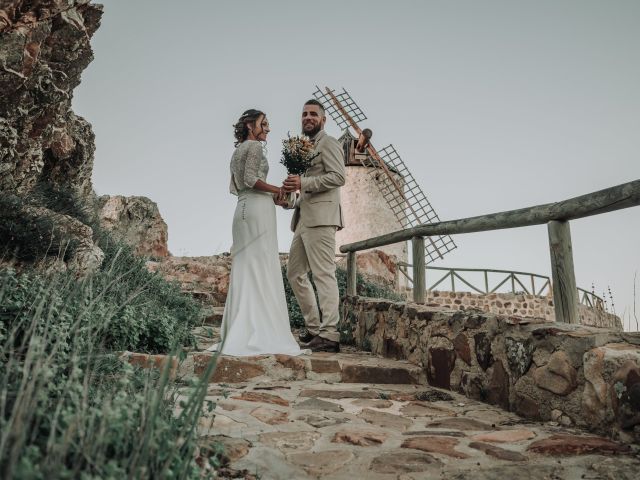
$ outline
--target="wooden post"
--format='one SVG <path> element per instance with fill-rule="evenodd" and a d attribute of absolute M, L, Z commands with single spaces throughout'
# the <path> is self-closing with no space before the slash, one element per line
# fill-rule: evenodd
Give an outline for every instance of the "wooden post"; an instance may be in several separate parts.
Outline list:
<path fill-rule="evenodd" d="M 425 255 L 425 244 L 424 237 L 413 237 L 412 240 L 413 268 L 413 302 L 422 304 L 425 303 L 426 291 L 426 278 Z"/>
<path fill-rule="evenodd" d="M 357 296 L 357 277 L 356 252 L 350 251 L 347 255 L 347 279 L 346 292 L 347 296 Z"/>
<path fill-rule="evenodd" d="M 554 303 L 556 322 L 579 324 L 577 290 L 575 278 L 569 222 L 552 220 L 548 224 L 548 230 L 550 250 Z"/>

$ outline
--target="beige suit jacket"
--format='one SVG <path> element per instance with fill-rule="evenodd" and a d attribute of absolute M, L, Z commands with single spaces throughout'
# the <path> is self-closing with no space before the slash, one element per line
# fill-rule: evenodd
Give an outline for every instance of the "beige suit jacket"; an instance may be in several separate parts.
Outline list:
<path fill-rule="evenodd" d="M 301 217 L 303 218 L 305 227 L 334 226 L 340 229 L 344 227 L 344 223 L 340 199 L 340 187 L 345 184 L 346 176 L 343 151 L 338 141 L 321 130 L 314 138 L 314 153 L 320 153 L 313 160 L 311 166 L 301 178 L 301 191 L 296 203 L 290 229 L 295 232 L 296 227 Z"/>

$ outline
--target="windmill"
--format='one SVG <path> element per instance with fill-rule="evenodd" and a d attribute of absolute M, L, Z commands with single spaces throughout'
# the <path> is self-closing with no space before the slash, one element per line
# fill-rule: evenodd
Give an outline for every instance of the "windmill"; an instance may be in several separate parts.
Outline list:
<path fill-rule="evenodd" d="M 377 151 L 370 142 L 371 130 L 360 128 L 359 123 L 368 118 L 345 89 L 338 93 L 326 86 L 323 92 L 317 85 L 313 95 L 322 105 L 343 132 L 340 138 L 345 152 L 345 162 L 347 169 L 346 197 L 342 203 L 359 205 L 349 213 L 358 218 L 355 228 L 349 221 L 350 216 L 346 215 L 347 227 L 338 233 L 337 240 L 339 244 L 343 244 L 422 224 L 439 222 L 439 218 L 422 190 L 392 144 Z M 425 238 L 425 263 L 429 264 L 436 260 L 443 258 L 445 254 L 457 247 L 450 236 L 438 236 Z M 356 182 L 358 178 L 349 171 L 349 167 L 363 167 L 368 180 L 349 190 L 350 177 Z M 399 261 L 407 261 L 406 245 L 399 245 L 393 253 Z M 362 228 L 363 223 L 368 220 L 370 224 Z"/>

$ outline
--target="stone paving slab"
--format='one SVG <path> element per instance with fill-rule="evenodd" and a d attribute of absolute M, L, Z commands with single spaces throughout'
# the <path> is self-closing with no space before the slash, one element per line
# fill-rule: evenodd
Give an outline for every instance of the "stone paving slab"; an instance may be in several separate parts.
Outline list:
<path fill-rule="evenodd" d="M 346 383 L 306 378 L 286 381 L 270 381 L 268 373 L 232 384 L 212 384 L 207 399 L 216 403 L 216 408 L 200 422 L 199 431 L 203 438 L 223 438 L 230 453 L 229 466 L 238 471 L 245 470 L 262 479 L 362 479 L 373 480 L 442 478 L 455 479 L 558 479 L 634 478 L 640 466 L 637 446 L 627 446 L 552 422 L 536 423 L 500 409 L 457 394 L 423 385 L 404 384 Z M 363 361 L 359 354 L 350 359 L 342 354 L 323 358 L 356 364 Z"/>

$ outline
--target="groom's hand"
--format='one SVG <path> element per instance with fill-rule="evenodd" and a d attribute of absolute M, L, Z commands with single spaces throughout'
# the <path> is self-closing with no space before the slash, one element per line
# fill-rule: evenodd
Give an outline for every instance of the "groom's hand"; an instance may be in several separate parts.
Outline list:
<path fill-rule="evenodd" d="M 286 207 L 288 202 L 287 201 L 287 193 L 283 190 L 285 189 L 281 188 L 278 194 L 273 194 L 273 200 L 275 204 L 282 207 Z"/>
<path fill-rule="evenodd" d="M 293 192 L 301 189 L 301 183 L 300 176 L 298 175 L 289 175 L 285 180 L 283 184 L 285 191 L 289 192 Z"/>

